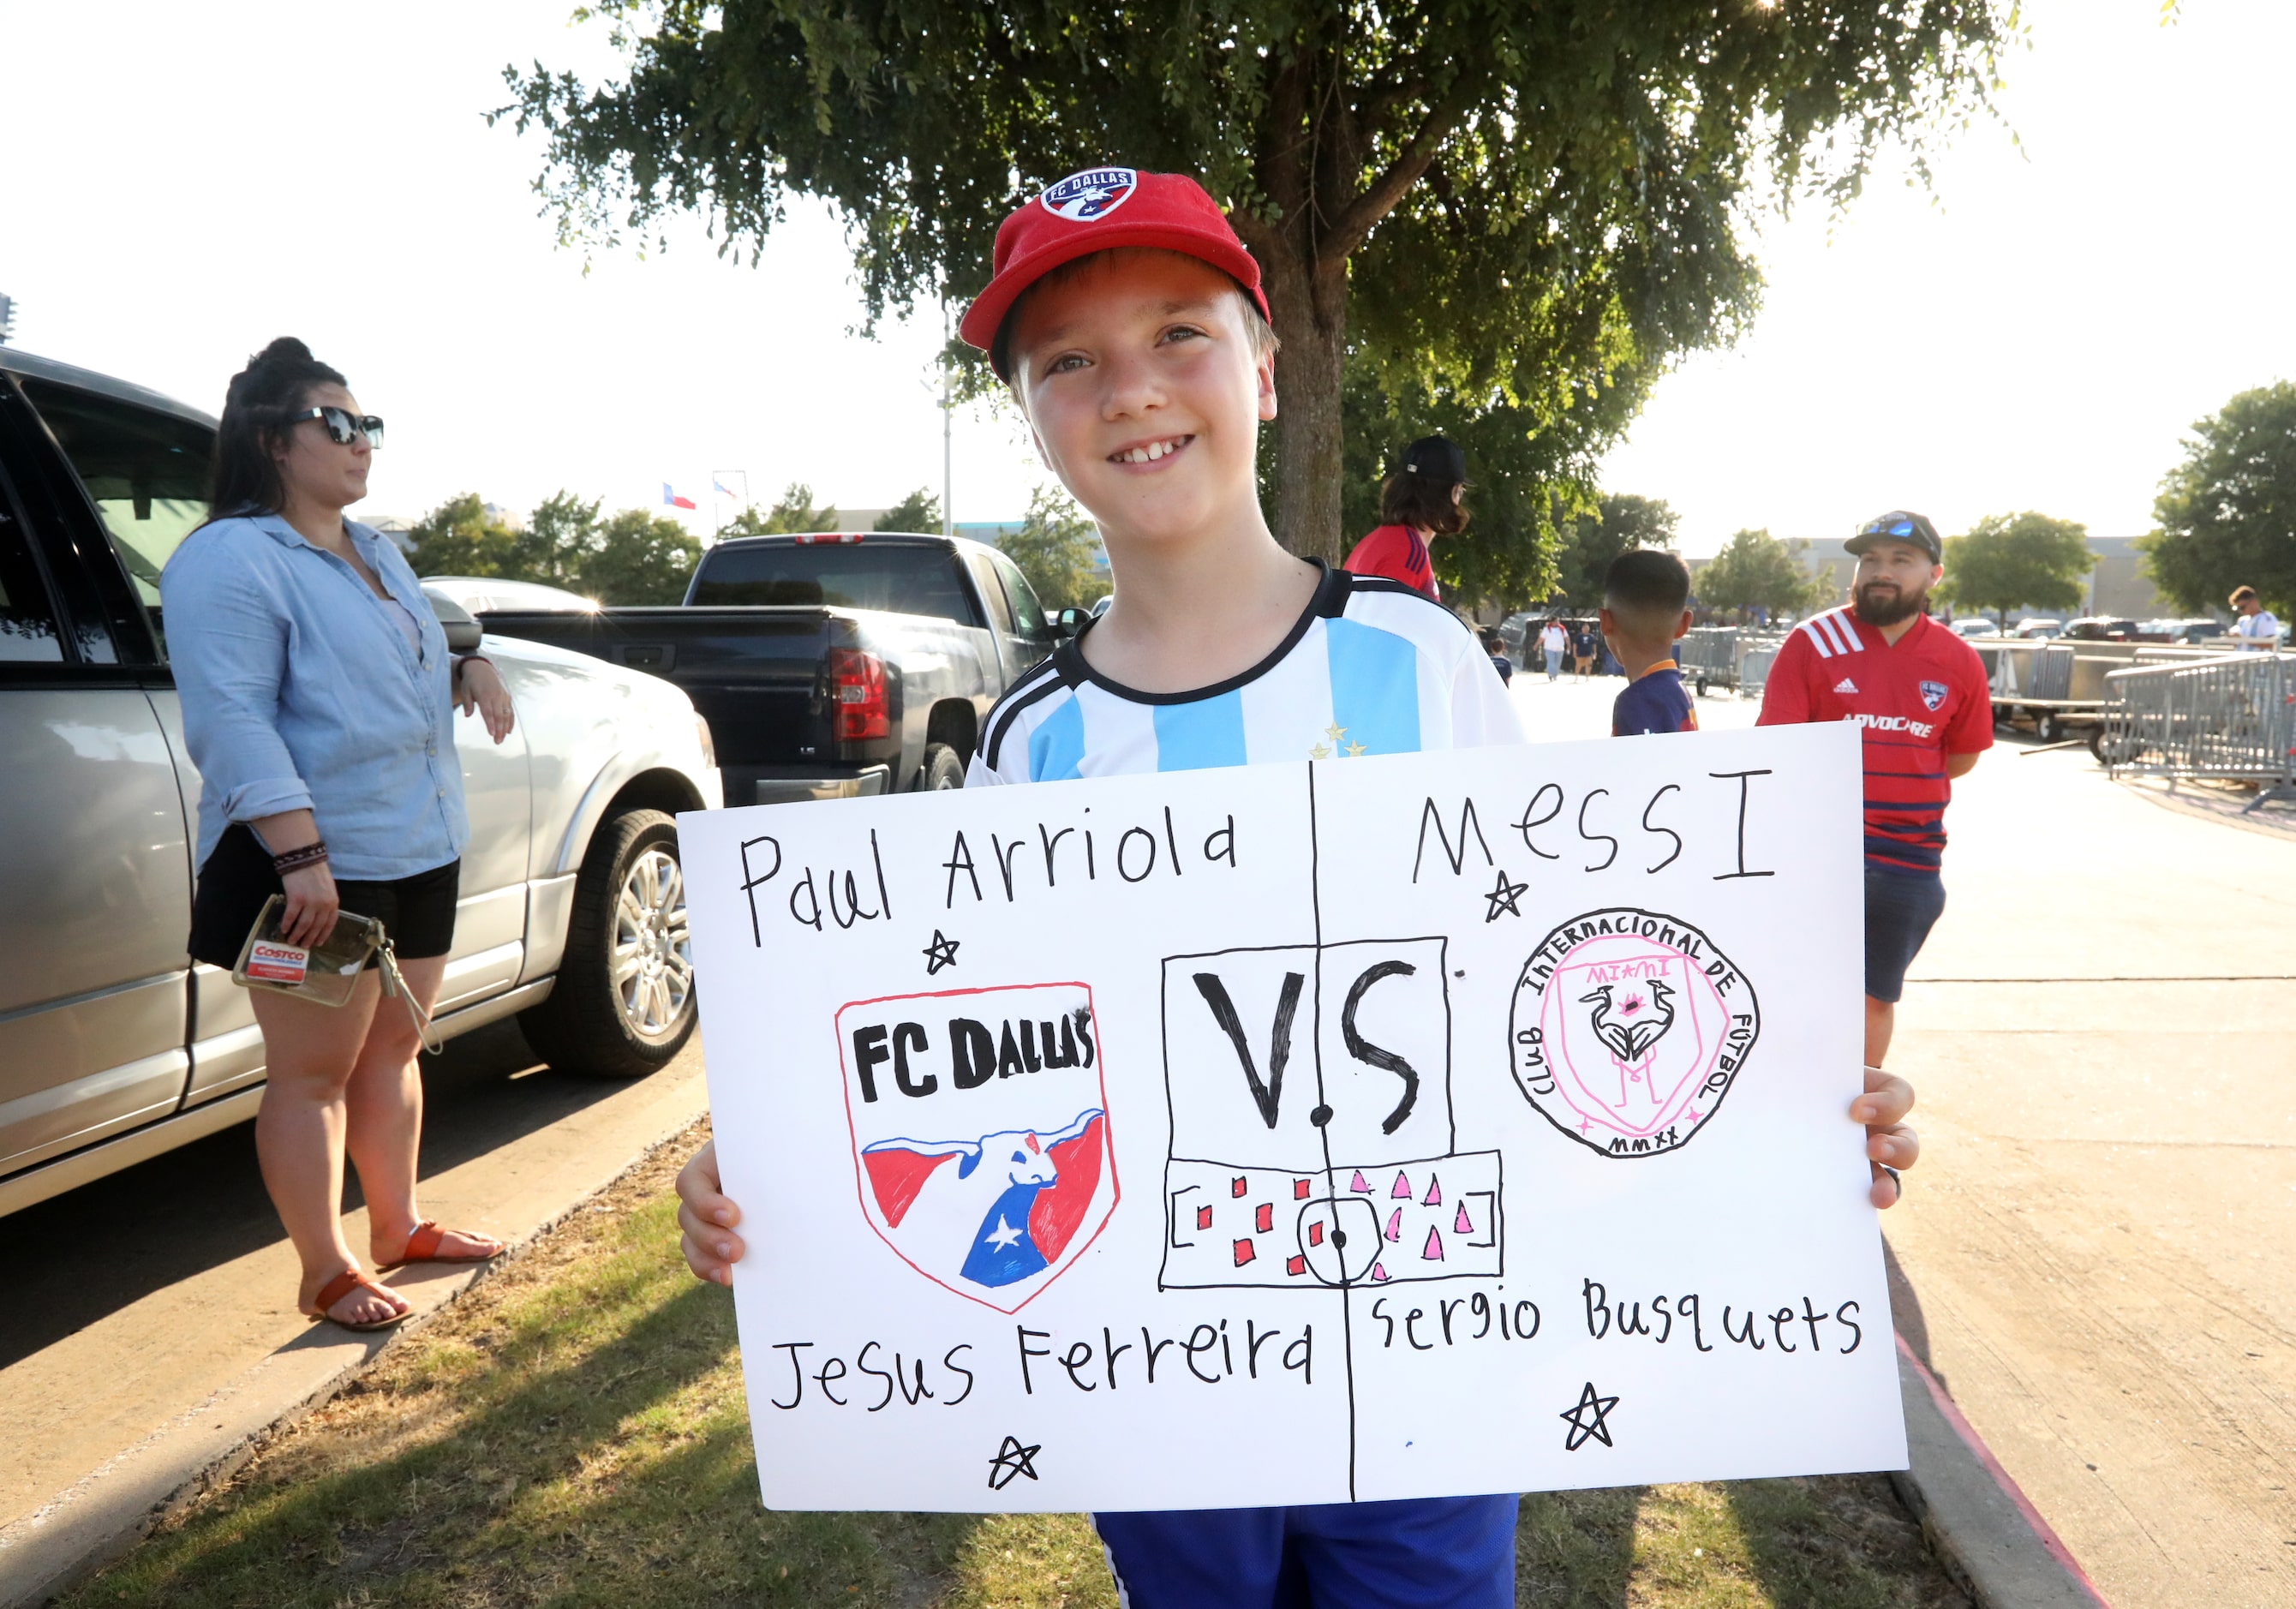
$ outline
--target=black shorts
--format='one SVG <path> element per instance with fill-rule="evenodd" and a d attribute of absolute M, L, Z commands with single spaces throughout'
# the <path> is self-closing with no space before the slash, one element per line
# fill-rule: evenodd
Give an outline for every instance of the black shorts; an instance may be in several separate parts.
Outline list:
<path fill-rule="evenodd" d="M 268 853 L 247 825 L 234 823 L 227 828 L 198 874 L 189 949 L 193 959 L 228 969 L 235 966 L 250 932 L 267 899 L 284 891 Z M 400 878 L 377 881 L 336 880 L 341 910 L 381 921 L 399 960 L 412 960 L 443 956 L 451 950 L 459 890 L 459 858 L 439 867 Z"/>
<path fill-rule="evenodd" d="M 1946 897 L 1940 878 L 1932 875 L 1901 874 L 1868 866 L 1865 869 L 1866 994 L 1876 1000 L 1894 1004 L 1901 997 L 1906 974 L 1945 906 Z"/>

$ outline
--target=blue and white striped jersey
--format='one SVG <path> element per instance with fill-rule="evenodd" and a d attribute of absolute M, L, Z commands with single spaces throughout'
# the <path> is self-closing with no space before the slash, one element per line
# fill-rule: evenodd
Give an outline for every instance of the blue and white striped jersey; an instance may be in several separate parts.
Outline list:
<path fill-rule="evenodd" d="M 1488 654 L 1450 612 L 1400 583 L 1328 569 L 1305 613 L 1283 643 L 1261 663 L 1221 684 L 1185 693 L 1153 694 L 1122 686 L 1090 668 L 1075 641 L 1065 642 L 1016 684 L 992 710 L 966 780 L 972 786 L 1306 759 L 1446 750 L 1524 741 L 1517 714 Z"/>

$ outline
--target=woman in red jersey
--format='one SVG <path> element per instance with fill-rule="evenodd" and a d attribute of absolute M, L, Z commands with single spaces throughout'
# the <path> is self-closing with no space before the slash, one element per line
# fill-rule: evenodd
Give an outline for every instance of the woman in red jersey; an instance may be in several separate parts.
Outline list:
<path fill-rule="evenodd" d="M 1427 546 L 1432 540 L 1464 530 L 1468 518 L 1460 502 L 1465 488 L 1465 464 L 1463 450 L 1448 439 L 1438 436 L 1423 439 L 1408 447 L 1400 468 L 1386 479 L 1381 489 L 1381 514 L 1383 523 L 1368 533 L 1349 555 L 1343 567 L 1354 574 L 1385 578 L 1440 600 Z"/>

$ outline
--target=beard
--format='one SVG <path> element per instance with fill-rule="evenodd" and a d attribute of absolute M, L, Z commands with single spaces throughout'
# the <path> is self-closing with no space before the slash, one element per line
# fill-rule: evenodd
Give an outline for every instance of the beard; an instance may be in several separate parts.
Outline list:
<path fill-rule="evenodd" d="M 1896 625 L 1925 610 L 1928 601 L 1928 588 L 1907 592 L 1898 587 L 1893 582 L 1870 582 L 1855 587 L 1852 604 L 1858 620 L 1880 628 Z"/>

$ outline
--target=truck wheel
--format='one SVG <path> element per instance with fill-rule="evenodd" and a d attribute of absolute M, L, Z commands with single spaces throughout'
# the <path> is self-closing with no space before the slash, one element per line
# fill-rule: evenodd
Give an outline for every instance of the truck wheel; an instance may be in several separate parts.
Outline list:
<path fill-rule="evenodd" d="M 946 744 L 934 743 L 926 746 L 917 791 L 940 791 L 960 789 L 964 785 L 966 766 L 955 749 Z"/>
<path fill-rule="evenodd" d="M 633 809 L 609 819 L 597 830 L 578 877 L 564 955 L 550 997 L 520 1014 L 529 1045 L 554 1068 L 598 1077 L 636 1078 L 652 1072 L 670 1060 L 690 1038 L 696 1018 L 690 930 L 675 820 L 660 810 Z"/>

